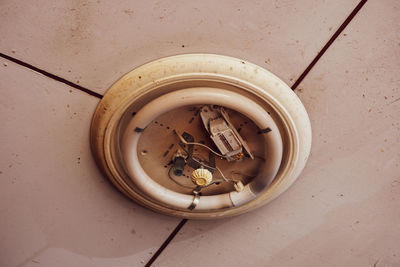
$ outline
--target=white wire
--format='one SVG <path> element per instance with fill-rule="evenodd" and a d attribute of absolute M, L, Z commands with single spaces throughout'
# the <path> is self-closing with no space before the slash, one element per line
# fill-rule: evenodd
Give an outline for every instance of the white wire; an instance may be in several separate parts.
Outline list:
<path fill-rule="evenodd" d="M 199 161 L 193 157 L 191 158 L 196 161 L 198 163 L 205 166 L 206 167 L 218 170 L 218 171 L 221 175 L 224 181 L 229 182 L 235 182 L 235 180 L 234 179 L 230 179 L 226 178 L 224 174 L 222 172 L 217 166 L 213 167 L 209 166 L 203 162 Z M 201 154 L 197 154 L 195 153 L 191 155 L 196 156 L 201 160 L 200 155 Z"/>
<path fill-rule="evenodd" d="M 218 156 L 224 158 L 228 157 L 226 156 L 225 156 L 215 151 L 209 147 L 203 144 L 194 142 L 185 142 L 185 144 L 192 145 L 196 145 L 201 146 L 206 148 L 213 153 Z"/>
<path fill-rule="evenodd" d="M 184 144 L 191 145 L 196 145 L 201 146 L 207 149 L 216 155 L 223 158 L 225 158 L 228 156 L 225 156 L 215 151 L 206 145 L 200 143 L 192 142 L 187 142 L 181 135 L 181 134 L 176 131 L 174 131 L 174 132 Z"/>
<path fill-rule="evenodd" d="M 179 138 L 182 142 L 188 145 L 198 145 L 206 148 L 213 153 L 218 156 L 224 158 L 228 157 L 223 155 L 215 151 L 209 147 L 203 144 L 194 142 L 187 142 L 178 132 L 174 131 L 175 133 Z M 216 170 L 218 170 L 222 177 L 226 182 L 231 182 L 235 183 L 238 182 L 233 179 L 230 179 L 226 178 L 224 174 L 222 172 L 218 167 L 215 167 Z M 213 168 L 203 163 L 199 162 L 197 162 L 211 168 Z M 196 160 L 192 157 L 196 162 L 198 160 Z"/>
<path fill-rule="evenodd" d="M 215 167 L 219 172 L 224 180 L 227 182 L 231 182 L 235 183 L 236 182 L 232 179 L 229 179 L 225 177 L 221 170 L 217 167 Z"/>

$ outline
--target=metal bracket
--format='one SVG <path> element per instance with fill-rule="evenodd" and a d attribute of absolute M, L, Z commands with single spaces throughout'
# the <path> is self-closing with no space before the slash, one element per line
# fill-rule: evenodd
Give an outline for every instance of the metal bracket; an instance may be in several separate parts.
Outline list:
<path fill-rule="evenodd" d="M 189 210 L 193 210 L 198 204 L 200 199 L 200 192 L 195 190 L 193 190 L 194 197 L 192 202 L 190 206 L 188 208 Z"/>

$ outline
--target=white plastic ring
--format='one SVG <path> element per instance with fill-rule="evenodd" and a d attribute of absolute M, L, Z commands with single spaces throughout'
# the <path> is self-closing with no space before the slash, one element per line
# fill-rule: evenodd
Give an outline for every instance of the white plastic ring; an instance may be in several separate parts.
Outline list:
<path fill-rule="evenodd" d="M 282 139 L 278 127 L 270 115 L 262 107 L 252 100 L 234 92 L 222 89 L 200 87 L 179 90 L 160 96 L 149 103 L 139 110 L 129 123 L 124 133 L 121 145 L 121 149 L 126 169 L 130 177 L 137 187 L 148 196 L 169 207 L 184 209 L 188 208 L 192 204 L 193 196 L 172 191 L 162 186 L 149 177 L 143 169 L 139 162 L 137 148 L 139 139 L 141 135 L 141 130 L 145 129 L 150 122 L 161 115 L 176 108 L 188 105 L 207 104 L 211 104 L 223 106 L 237 111 L 248 117 L 261 129 L 269 128 L 272 130 L 264 135 L 267 159 L 262 169 L 257 176 L 251 183 L 246 185 L 244 190 L 240 192 L 233 191 L 229 193 L 217 195 L 201 197 L 195 209 L 198 210 L 209 210 L 225 208 L 244 204 L 253 199 L 270 184 L 278 171 L 282 160 Z"/>

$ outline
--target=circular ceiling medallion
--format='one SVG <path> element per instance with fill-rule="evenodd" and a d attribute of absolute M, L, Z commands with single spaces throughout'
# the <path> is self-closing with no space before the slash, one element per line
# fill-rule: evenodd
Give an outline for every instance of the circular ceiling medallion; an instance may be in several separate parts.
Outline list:
<path fill-rule="evenodd" d="M 126 74 L 111 87 L 99 104 L 93 117 L 91 131 L 91 145 L 96 162 L 103 172 L 122 193 L 142 205 L 160 213 L 187 218 L 210 219 L 238 215 L 260 206 L 274 199 L 288 188 L 297 178 L 304 167 L 310 152 L 311 140 L 311 130 L 309 118 L 302 103 L 289 87 L 272 73 L 258 66 L 236 58 L 209 54 L 187 54 L 164 58 L 148 63 Z"/>

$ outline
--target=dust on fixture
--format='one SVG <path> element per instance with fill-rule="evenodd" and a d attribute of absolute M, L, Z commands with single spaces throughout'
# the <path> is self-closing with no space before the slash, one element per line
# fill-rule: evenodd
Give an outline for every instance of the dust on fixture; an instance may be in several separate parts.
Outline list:
<path fill-rule="evenodd" d="M 304 167 L 310 151 L 311 139 L 311 129 L 308 115 L 299 99 L 286 84 L 265 69 L 245 61 L 229 57 L 209 54 L 187 54 L 160 59 L 146 64 L 128 73 L 112 86 L 99 104 L 92 121 L 91 136 L 92 151 L 100 168 L 120 191 L 135 201 L 157 212 L 181 217 L 207 219 L 231 216 L 243 213 L 267 203 L 285 191 L 297 178 Z"/>

